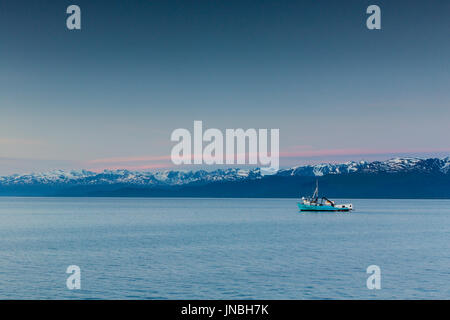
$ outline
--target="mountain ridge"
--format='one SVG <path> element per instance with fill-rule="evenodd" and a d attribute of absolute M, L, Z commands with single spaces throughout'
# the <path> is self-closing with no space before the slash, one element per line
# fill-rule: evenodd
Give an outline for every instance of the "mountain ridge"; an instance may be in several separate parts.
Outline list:
<path fill-rule="evenodd" d="M 193 171 L 173 170 L 166 170 L 153 173 L 148 171 L 133 171 L 124 169 L 112 170 L 105 170 L 101 172 L 97 172 L 86 170 L 72 170 L 68 171 L 58 170 L 40 173 L 22 174 L 16 174 L 5 176 L 0 176 L 0 185 L 37 184 L 85 184 L 89 185 L 96 184 L 114 184 L 159 185 L 181 185 L 196 182 L 205 182 L 232 181 L 248 179 L 260 179 L 266 175 L 260 168 L 250 169 L 229 168 L 210 171 L 202 170 Z M 450 157 L 443 158 L 429 158 L 425 159 L 415 158 L 394 158 L 384 161 L 361 161 L 357 162 L 353 161 L 342 163 L 325 163 L 314 165 L 308 165 L 296 166 L 291 168 L 278 170 L 273 176 L 310 176 L 319 177 L 331 174 L 337 175 L 355 173 L 382 173 L 419 172 L 425 173 L 438 172 L 445 174 L 450 174 Z"/>
<path fill-rule="evenodd" d="M 272 175 L 265 175 L 261 168 L 249 169 L 230 168 L 213 170 L 183 171 L 167 170 L 153 173 L 142 171 L 118 170 L 105 170 L 101 172 L 82 170 L 63 171 L 59 170 L 49 172 L 19 175 L 19 174 L 0 177 L 0 196 L 70 196 L 161 197 L 296 197 L 300 194 L 310 194 L 316 179 L 325 193 L 329 197 L 422 198 L 450 198 L 450 157 L 421 159 L 417 158 L 395 158 L 384 161 L 350 161 L 345 163 L 306 165 L 283 169 Z"/>

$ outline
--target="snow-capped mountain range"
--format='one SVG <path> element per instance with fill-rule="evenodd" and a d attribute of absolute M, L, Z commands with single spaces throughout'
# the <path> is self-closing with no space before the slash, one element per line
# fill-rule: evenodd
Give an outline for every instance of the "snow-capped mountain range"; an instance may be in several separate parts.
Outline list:
<path fill-rule="evenodd" d="M 340 164 L 322 164 L 316 165 L 300 166 L 285 170 L 281 170 L 276 174 L 281 175 L 310 176 L 322 176 L 330 174 L 363 173 L 394 173 L 405 172 L 440 173 L 446 174 L 450 173 L 450 156 L 442 159 L 434 158 L 425 159 L 413 158 L 395 158 L 385 161 L 378 161 L 368 162 L 364 161 L 356 162 L 353 161 Z"/>
<path fill-rule="evenodd" d="M 42 173 L 18 174 L 0 177 L 0 186 L 41 185 L 107 185 L 116 184 L 148 186 L 169 186 L 184 185 L 192 183 L 205 183 L 225 181 L 237 181 L 261 179 L 265 174 L 260 168 L 246 170 L 242 169 L 231 168 L 212 171 L 201 170 L 197 171 L 176 171 L 168 170 L 155 173 L 142 171 L 116 170 L 106 170 L 101 173 L 83 170 L 64 171 L 60 170 Z M 385 161 L 378 161 L 368 162 L 364 161 L 356 162 L 352 161 L 340 164 L 323 164 L 299 166 L 287 169 L 282 169 L 275 173 L 276 176 L 308 176 L 308 177 L 357 173 L 367 173 L 371 174 L 408 172 L 450 174 L 450 156 L 442 159 L 434 158 L 425 159 L 413 158 L 396 158 Z"/>

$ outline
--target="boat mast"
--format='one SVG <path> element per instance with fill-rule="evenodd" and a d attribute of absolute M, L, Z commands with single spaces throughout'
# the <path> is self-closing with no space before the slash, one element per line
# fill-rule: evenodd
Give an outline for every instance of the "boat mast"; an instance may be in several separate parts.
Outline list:
<path fill-rule="evenodd" d="M 319 198 L 318 197 L 318 180 L 316 180 L 316 188 L 315 190 L 312 198 L 315 199 Z"/>

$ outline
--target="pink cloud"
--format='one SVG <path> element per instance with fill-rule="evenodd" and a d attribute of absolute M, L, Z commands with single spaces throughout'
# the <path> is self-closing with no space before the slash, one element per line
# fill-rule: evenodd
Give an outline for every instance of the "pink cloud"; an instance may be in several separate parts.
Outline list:
<path fill-rule="evenodd" d="M 450 148 L 434 149 L 370 149 L 354 148 L 334 149 L 306 150 L 309 148 L 304 148 L 303 146 L 299 146 L 300 149 L 306 149 L 302 151 L 286 152 L 281 152 L 280 155 L 281 158 L 291 158 L 310 157 L 321 156 L 319 157 L 332 156 L 341 156 L 364 155 L 375 155 L 394 154 L 423 153 L 450 152 Z"/>
<path fill-rule="evenodd" d="M 91 164 L 102 163 L 120 163 L 139 162 L 158 161 L 165 160 L 169 160 L 172 158 L 169 156 L 144 156 L 140 157 L 124 157 L 106 158 L 90 160 L 87 162 Z"/>
<path fill-rule="evenodd" d="M 445 153 L 450 151 L 450 149 L 378 149 L 358 148 L 324 149 L 315 150 L 310 146 L 303 146 L 293 146 L 287 149 L 292 151 L 284 151 L 280 152 L 280 160 L 285 159 L 286 162 L 299 161 L 303 158 L 312 158 L 316 157 L 321 158 L 326 162 L 334 162 L 333 157 L 352 156 L 367 156 L 388 155 L 395 156 L 407 154 Z M 117 157 L 97 159 L 91 160 L 86 162 L 87 166 L 91 166 L 91 171 L 99 172 L 106 169 L 113 170 L 123 169 L 132 170 L 150 170 L 179 167 L 173 164 L 170 156 L 137 156 L 135 157 Z M 192 160 L 200 155 L 191 154 Z M 245 153 L 247 161 L 249 156 L 255 154 Z"/>
<path fill-rule="evenodd" d="M 130 171 L 146 170 L 163 169 L 172 167 L 175 165 L 171 164 L 152 164 L 150 165 L 143 165 L 135 166 L 131 165 L 113 166 L 107 166 L 91 168 L 87 169 L 90 171 L 97 172 L 101 172 L 105 170 L 132 170 Z"/>

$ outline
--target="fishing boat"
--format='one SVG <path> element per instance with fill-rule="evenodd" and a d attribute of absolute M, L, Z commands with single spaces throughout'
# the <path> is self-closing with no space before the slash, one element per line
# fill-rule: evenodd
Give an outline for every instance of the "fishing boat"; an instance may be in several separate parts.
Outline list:
<path fill-rule="evenodd" d="M 347 212 L 353 210 L 353 204 L 337 204 L 333 201 L 328 199 L 329 198 L 323 197 L 319 198 L 318 181 L 316 181 L 316 188 L 312 197 L 302 197 L 300 202 L 298 202 L 298 207 L 300 211 L 305 211 L 328 212 Z"/>

